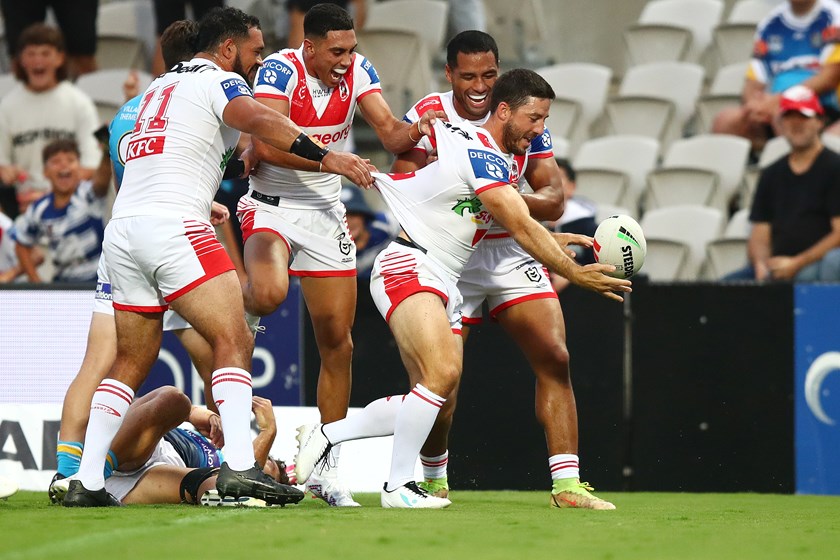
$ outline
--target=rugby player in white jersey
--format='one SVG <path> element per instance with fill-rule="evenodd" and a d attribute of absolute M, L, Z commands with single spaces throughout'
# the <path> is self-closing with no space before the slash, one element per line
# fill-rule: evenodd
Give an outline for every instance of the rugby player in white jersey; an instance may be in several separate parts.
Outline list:
<path fill-rule="evenodd" d="M 77 472 L 84 446 L 83 440 L 89 417 L 91 398 L 98 385 L 108 374 L 116 354 L 116 333 L 110 281 L 102 255 L 98 268 L 94 304 L 84 358 L 78 373 L 68 388 L 63 403 L 59 436 L 56 448 L 57 470 L 48 491 L 51 503 L 61 502 L 68 488 L 69 478 Z M 174 332 L 187 351 L 200 376 L 205 382 L 205 397 L 209 406 L 215 408 L 210 390 L 210 377 L 212 373 L 212 350 L 204 339 L 173 311 L 169 310 L 164 315 L 163 330 Z M 169 25 L 161 36 L 161 47 L 166 67 L 171 68 L 178 62 L 189 60 L 195 55 L 194 44 L 197 33 L 197 23 L 182 19 Z M 138 105 L 133 99 L 121 108 L 111 125 L 110 157 L 112 162 L 116 189 L 120 187 L 124 169 L 128 139 L 136 121 Z M 210 224 L 217 225 L 227 220 L 229 211 L 224 206 L 214 202 Z M 109 451 L 105 464 L 106 478 L 117 466 L 117 456 Z M 215 443 L 220 443 L 220 434 L 213 433 L 211 438 Z"/>
<path fill-rule="evenodd" d="M 470 325 L 482 322 L 482 303 L 487 300 L 490 313 L 523 351 L 536 376 L 535 415 L 546 433 L 549 471 L 553 483 L 550 503 L 555 506 L 594 509 L 614 509 L 613 505 L 591 494 L 592 487 L 579 481 L 578 425 L 575 399 L 571 381 L 563 313 L 547 272 L 503 229 L 496 227 L 491 230 L 471 258 L 459 281 L 458 287 L 464 298 L 463 336 L 466 341 Z M 478 31 L 465 31 L 455 36 L 447 46 L 446 76 L 452 87 L 452 91 L 430 94 L 415 104 L 405 117 L 410 123 L 419 119 L 418 114 L 432 109 L 444 111 L 452 123 L 469 122 L 478 126 L 489 118 L 489 97 L 499 73 L 497 45 L 491 35 Z M 564 206 L 561 172 L 553 157 L 550 133 L 547 129 L 542 136 L 536 138 L 525 155 L 516 155 L 512 183 L 523 177 L 534 192 L 521 195 L 533 218 L 543 221 L 560 219 Z M 442 411 L 421 453 L 425 481 L 420 485 L 436 495 L 447 496 L 448 437 L 456 404 L 457 385 Z M 392 170 L 396 172 L 411 172 L 423 167 L 435 152 L 425 139 L 414 149 L 398 157 Z"/>
<path fill-rule="evenodd" d="M 622 302 L 621 292 L 630 292 L 630 281 L 604 275 L 615 268 L 604 264 L 577 265 L 561 245 L 570 242 L 586 242 L 589 238 L 573 235 L 555 237 L 529 215 L 528 207 L 512 181 L 513 157 L 524 155 L 532 141 L 542 135 L 554 93 L 544 79 L 531 70 L 517 69 L 500 76 L 491 94 L 489 119 L 479 129 L 467 122 L 454 125 L 441 120 L 434 126 L 433 145 L 437 147 L 438 160 L 412 173 L 383 175 L 375 174 L 375 184 L 404 230 L 398 239 L 378 255 L 371 279 L 371 292 L 378 309 L 389 323 L 407 370 L 417 382 L 408 395 L 387 397 L 373 402 L 360 413 L 334 423 L 309 425 L 299 428 L 299 451 L 295 462 L 298 479 L 305 479 L 313 469 L 327 462 L 330 446 L 348 440 L 395 434 L 390 476 L 380 495 L 383 507 L 408 508 L 441 508 L 450 505 L 450 500 L 430 494 L 413 482 L 414 464 L 439 412 L 460 379 L 463 344 L 460 336 L 462 299 L 456 284 L 476 247 L 495 222 L 499 222 L 527 252 L 552 271 L 581 286 Z"/>
<path fill-rule="evenodd" d="M 207 217 L 227 159 L 231 157 L 241 129 L 280 148 L 317 161 L 324 171 L 340 172 L 366 186 L 372 182 L 368 163 L 349 153 L 332 152 L 314 143 L 290 119 L 254 101 L 249 85 L 259 67 L 264 46 L 258 20 L 233 8 L 212 10 L 199 24 L 195 59 L 178 65 L 154 80 L 145 93 L 130 144 L 122 186 L 106 231 L 103 250 L 111 279 L 117 338 L 117 356 L 110 372 L 94 393 L 80 468 L 63 501 L 65 506 L 108 506 L 120 504 L 104 489 L 103 466 L 107 451 L 135 394 L 156 358 L 160 344 L 163 312 L 172 307 L 213 347 L 212 393 L 222 421 L 227 461 L 223 463 L 216 484 L 220 496 L 250 496 L 271 503 L 297 502 L 304 496 L 298 489 L 282 485 L 264 474 L 255 461 L 249 430 L 252 389 L 249 369 L 254 340 L 245 322 L 240 285 L 229 257 L 216 238 Z"/>
<path fill-rule="evenodd" d="M 284 153 L 258 140 L 253 141 L 260 166 L 251 177 L 251 191 L 240 199 L 238 210 L 244 241 L 244 258 L 248 282 L 243 288 L 246 310 L 257 317 L 270 314 L 286 299 L 290 275 L 300 277 L 302 291 L 312 323 L 321 360 L 316 401 L 324 423 L 346 417 L 351 387 L 352 329 L 356 303 L 356 249 L 345 219 L 345 209 L 340 200 L 341 177 L 321 172 L 317 163 Z M 350 131 L 356 105 L 389 152 L 398 153 L 412 148 L 433 121 L 434 112 L 410 125 L 396 118 L 383 98 L 378 76 L 370 61 L 357 52 L 353 20 L 345 10 L 333 4 L 319 4 L 308 11 L 304 19 L 304 40 L 299 49 L 284 49 L 267 57 L 258 73 L 254 93 L 258 101 L 288 116 L 305 131 L 328 146 L 343 149 Z M 332 506 L 357 506 L 350 493 L 336 478 L 338 469 L 314 473 L 306 488 Z M 338 462 L 338 448 L 334 448 L 332 462 Z"/>

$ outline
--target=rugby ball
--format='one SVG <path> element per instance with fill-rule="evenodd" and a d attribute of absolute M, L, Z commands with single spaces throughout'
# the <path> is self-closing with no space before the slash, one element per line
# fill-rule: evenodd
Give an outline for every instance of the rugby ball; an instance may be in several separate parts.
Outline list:
<path fill-rule="evenodd" d="M 0 499 L 4 499 L 9 497 L 13 495 L 18 491 L 18 487 L 17 483 L 10 479 L 2 476 L 0 476 Z"/>
<path fill-rule="evenodd" d="M 642 268 L 646 254 L 646 241 L 640 226 L 632 217 L 625 215 L 614 215 L 607 218 L 599 224 L 594 236 L 594 256 L 598 263 L 615 265 L 616 270 L 608 275 L 618 278 L 630 278 Z"/>

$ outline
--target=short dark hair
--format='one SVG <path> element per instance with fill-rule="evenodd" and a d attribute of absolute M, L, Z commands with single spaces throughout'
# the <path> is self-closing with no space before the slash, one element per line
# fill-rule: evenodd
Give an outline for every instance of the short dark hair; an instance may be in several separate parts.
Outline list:
<path fill-rule="evenodd" d="M 168 26 L 161 35 L 160 42 L 164 63 L 167 69 L 171 68 L 179 62 L 186 61 L 192 59 L 196 53 L 196 42 L 198 31 L 198 26 L 195 22 L 188 20 L 177 20 Z"/>
<path fill-rule="evenodd" d="M 488 51 L 493 53 L 497 66 L 499 62 L 499 54 L 497 45 L 493 37 L 485 32 L 474 30 L 467 30 L 459 33 L 452 38 L 447 45 L 447 65 L 451 68 L 457 67 L 457 57 L 459 53 L 466 54 L 483 53 Z"/>
<path fill-rule="evenodd" d="M 42 23 L 36 23 L 29 26 L 22 31 L 18 39 L 16 54 L 18 58 L 18 64 L 15 64 L 15 74 L 18 80 L 27 83 L 27 75 L 19 63 L 19 58 L 22 52 L 26 47 L 35 45 L 36 46 L 46 45 L 54 47 L 60 52 L 66 52 L 66 48 L 64 38 L 62 33 L 58 28 Z M 66 61 L 56 72 L 58 82 L 65 80 L 68 76 L 67 64 Z"/>
<path fill-rule="evenodd" d="M 304 37 L 314 37 L 325 38 L 330 31 L 354 30 L 354 23 L 352 18 L 346 10 L 336 4 L 328 3 L 321 3 L 315 5 L 306 12 L 303 23 Z"/>
<path fill-rule="evenodd" d="M 217 8 L 210 11 L 199 21 L 195 46 L 196 52 L 210 52 L 228 39 L 232 39 L 236 42 L 247 39 L 251 28 L 260 29 L 260 23 L 257 17 L 247 14 L 236 8 L 231 7 Z"/>
<path fill-rule="evenodd" d="M 576 182 L 576 173 L 570 162 L 567 158 L 563 158 L 557 157 L 555 160 L 558 166 L 564 171 L 567 178 L 572 182 Z"/>
<path fill-rule="evenodd" d="M 556 97 L 554 91 L 544 78 L 532 70 L 519 68 L 507 71 L 500 76 L 493 86 L 490 102 L 490 111 L 495 112 L 501 102 L 506 102 L 512 109 L 516 109 L 526 103 L 529 97 L 552 100 Z"/>
<path fill-rule="evenodd" d="M 42 153 L 42 160 L 45 165 L 50 158 L 59 153 L 73 153 L 78 157 L 80 157 L 80 151 L 77 143 L 75 140 L 67 138 L 63 138 L 51 142 L 44 147 Z"/>

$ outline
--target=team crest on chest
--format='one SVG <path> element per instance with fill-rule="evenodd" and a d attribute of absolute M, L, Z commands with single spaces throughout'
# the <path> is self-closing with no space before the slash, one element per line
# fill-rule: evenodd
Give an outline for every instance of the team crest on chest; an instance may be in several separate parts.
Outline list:
<path fill-rule="evenodd" d="M 345 79 L 342 78 L 338 86 L 340 99 L 345 102 L 349 97 L 350 91 Z"/>

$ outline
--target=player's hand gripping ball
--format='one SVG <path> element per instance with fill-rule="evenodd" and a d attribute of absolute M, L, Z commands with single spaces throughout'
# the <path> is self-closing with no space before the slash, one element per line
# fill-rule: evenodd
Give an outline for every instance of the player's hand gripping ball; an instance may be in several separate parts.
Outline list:
<path fill-rule="evenodd" d="M 598 227 L 594 236 L 594 256 L 598 263 L 615 265 L 616 270 L 608 275 L 618 278 L 630 278 L 642 268 L 646 254 L 646 241 L 640 226 L 632 217 L 625 215 L 616 215 L 606 218 Z"/>

